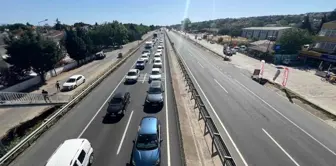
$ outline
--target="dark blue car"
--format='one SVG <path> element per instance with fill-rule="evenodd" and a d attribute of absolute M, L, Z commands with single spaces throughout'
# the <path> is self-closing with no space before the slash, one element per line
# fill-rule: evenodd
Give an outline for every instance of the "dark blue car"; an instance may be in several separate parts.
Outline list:
<path fill-rule="evenodd" d="M 134 140 L 134 144 L 132 154 L 132 165 L 139 166 L 160 165 L 161 155 L 161 143 L 162 141 L 160 131 L 160 123 L 159 121 L 156 117 L 148 116 L 142 119 L 138 130 L 138 134 L 136 140 Z"/>

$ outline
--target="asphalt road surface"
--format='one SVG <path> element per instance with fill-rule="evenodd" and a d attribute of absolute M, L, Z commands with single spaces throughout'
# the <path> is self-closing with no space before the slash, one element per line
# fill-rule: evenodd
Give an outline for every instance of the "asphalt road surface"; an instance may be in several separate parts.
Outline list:
<path fill-rule="evenodd" d="M 125 64 L 107 78 L 63 118 L 49 130 L 33 145 L 15 160 L 11 165 L 22 166 L 43 166 L 54 151 L 64 140 L 79 137 L 88 139 L 91 143 L 94 149 L 94 165 L 101 166 L 109 166 L 114 165 L 118 166 L 127 165 L 131 160 L 131 154 L 134 140 L 136 136 L 139 123 L 144 116 L 156 116 L 161 122 L 163 140 L 161 151 L 161 165 L 168 166 L 178 166 L 182 164 L 178 134 L 178 129 L 176 125 L 174 100 L 173 96 L 170 73 L 166 56 L 163 52 L 163 77 L 163 81 L 165 89 L 165 103 L 163 108 L 157 113 L 149 112 L 143 108 L 147 91 L 149 87 L 148 80 L 149 74 L 152 68 L 152 63 L 146 65 L 145 69 L 141 71 L 141 75 L 137 83 L 132 85 L 125 85 L 123 80 L 129 69 L 133 68 L 136 61 L 140 56 L 143 49 L 139 49 Z M 123 118 L 105 118 L 107 105 L 106 104 L 115 93 L 129 91 L 131 95 L 131 102 Z"/>
<path fill-rule="evenodd" d="M 167 32 L 184 61 L 199 92 L 226 143 L 238 166 L 239 165 L 274 166 L 274 165 L 289 166 L 301 165 L 304 166 L 327 166 L 336 165 L 336 134 L 335 129 L 309 114 L 296 105 L 290 103 L 282 97 L 253 81 L 239 69 L 231 65 L 207 51 L 200 48 L 193 43 L 183 38 L 172 32 Z"/>

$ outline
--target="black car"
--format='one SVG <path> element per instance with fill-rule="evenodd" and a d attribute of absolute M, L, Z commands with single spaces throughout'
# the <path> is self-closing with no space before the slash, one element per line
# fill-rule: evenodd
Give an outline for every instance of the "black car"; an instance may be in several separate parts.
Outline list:
<path fill-rule="evenodd" d="M 110 116 L 114 116 L 121 115 L 123 116 L 126 110 L 128 105 L 130 102 L 130 93 L 128 92 L 124 93 L 119 93 L 115 94 L 108 104 L 107 113 Z"/>

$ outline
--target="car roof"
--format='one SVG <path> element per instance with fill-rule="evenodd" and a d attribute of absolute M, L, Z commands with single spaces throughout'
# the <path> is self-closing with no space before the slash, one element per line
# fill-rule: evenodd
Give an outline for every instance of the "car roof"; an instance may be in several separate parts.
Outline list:
<path fill-rule="evenodd" d="M 75 79 L 83 75 L 74 75 L 69 78 L 74 78 Z"/>
<path fill-rule="evenodd" d="M 144 59 L 141 59 L 141 58 L 136 61 L 144 61 Z"/>
<path fill-rule="evenodd" d="M 65 140 L 57 149 L 54 153 L 49 159 L 46 165 L 47 166 L 53 166 L 66 165 L 70 165 L 70 162 L 75 158 L 78 153 L 80 153 L 84 143 L 89 143 L 87 139 L 68 139 L 70 140 Z"/>
<path fill-rule="evenodd" d="M 152 71 L 160 71 L 160 69 L 158 68 L 152 68 Z"/>
<path fill-rule="evenodd" d="M 147 55 L 149 54 L 145 53 L 140 56 L 149 56 Z"/>
<path fill-rule="evenodd" d="M 139 133 L 140 134 L 157 134 L 157 127 L 158 119 L 156 117 L 152 116 L 147 116 L 143 118 L 142 119 L 140 124 Z"/>
<path fill-rule="evenodd" d="M 161 81 L 155 80 L 151 82 L 150 87 L 154 88 L 158 88 L 162 86 Z"/>
<path fill-rule="evenodd" d="M 156 55 L 161 55 L 161 54 L 157 52 L 157 53 L 154 54 Z"/>
<path fill-rule="evenodd" d="M 130 69 L 129 72 L 137 72 L 139 70 L 135 69 Z"/>

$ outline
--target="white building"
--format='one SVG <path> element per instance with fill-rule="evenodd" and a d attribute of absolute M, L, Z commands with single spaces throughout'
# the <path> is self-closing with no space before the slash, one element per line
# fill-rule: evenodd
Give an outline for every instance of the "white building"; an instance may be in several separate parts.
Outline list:
<path fill-rule="evenodd" d="M 258 40 L 268 40 L 273 38 L 274 39 L 279 39 L 284 31 L 293 27 L 249 27 L 247 28 L 243 28 L 241 36 L 246 38 L 250 39 L 254 38 Z"/>

